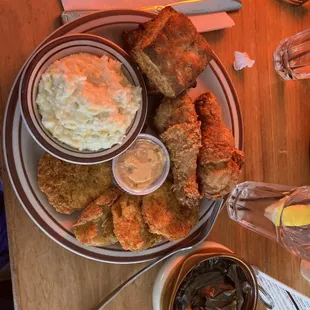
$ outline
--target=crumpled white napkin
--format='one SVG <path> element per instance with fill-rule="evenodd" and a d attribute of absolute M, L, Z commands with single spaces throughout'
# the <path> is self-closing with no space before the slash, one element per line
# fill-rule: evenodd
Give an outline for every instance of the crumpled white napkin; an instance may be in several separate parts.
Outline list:
<path fill-rule="evenodd" d="M 233 66 L 236 71 L 241 70 L 246 67 L 250 67 L 249 68 L 253 67 L 255 60 L 250 59 L 249 55 L 245 52 L 239 52 L 237 51 L 234 53 L 235 59 Z"/>

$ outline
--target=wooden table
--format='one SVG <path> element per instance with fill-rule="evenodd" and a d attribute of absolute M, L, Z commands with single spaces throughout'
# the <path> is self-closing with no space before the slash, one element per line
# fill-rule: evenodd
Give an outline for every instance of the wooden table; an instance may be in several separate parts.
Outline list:
<path fill-rule="evenodd" d="M 275 0 L 261 0 L 259 1 L 244 1 L 244 9 L 231 15 L 237 25 L 231 29 L 205 34 L 207 38 L 229 72 L 239 95 L 244 119 L 246 161 L 242 179 L 295 185 L 310 184 L 309 158 L 310 108 L 310 80 L 295 82 L 285 82 L 274 72 L 272 54 L 280 40 L 310 27 L 310 7 L 294 8 Z M 17 200 L 3 166 L 3 174 L 8 227 L 12 274 L 16 309 L 89 309 L 116 286 L 140 269 L 144 265 L 124 266 L 111 265 L 91 261 L 78 256 L 62 248 L 42 233 L 28 217 Z M 5 0 L 0 3 L 1 30 L 0 66 L 1 122 L 10 88 L 19 69 L 30 53 L 45 37 L 60 25 L 61 5 L 55 0 L 35 0 L 29 1 Z M 299 272 L 299 260 L 271 241 L 240 227 L 229 219 L 224 210 L 218 219 L 209 239 L 224 244 L 249 262 L 258 266 L 265 272 L 305 294 L 310 296 L 310 284 L 303 280 Z M 142 276 L 115 299 L 106 309 L 152 309 L 152 285 L 159 267 Z M 232 70 L 233 54 L 237 50 L 247 52 L 256 62 L 253 68 L 238 72 Z"/>

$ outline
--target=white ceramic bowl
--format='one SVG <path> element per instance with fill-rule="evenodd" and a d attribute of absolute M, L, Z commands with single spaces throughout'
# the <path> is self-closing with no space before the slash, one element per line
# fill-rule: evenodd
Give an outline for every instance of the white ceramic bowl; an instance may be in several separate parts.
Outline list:
<path fill-rule="evenodd" d="M 199 246 L 187 251 L 182 251 L 174 255 L 170 258 L 164 262 L 158 273 L 154 283 L 153 290 L 152 298 L 153 304 L 153 310 L 167 310 L 165 301 L 167 298 L 163 295 L 168 293 L 173 288 L 176 275 L 179 270 L 183 262 L 189 255 L 200 252 L 205 253 L 214 253 L 219 252 L 232 253 L 232 251 L 226 247 L 218 243 L 210 241 L 206 241 Z"/>
<path fill-rule="evenodd" d="M 101 37 L 89 34 L 74 34 L 60 37 L 47 43 L 35 52 L 28 62 L 23 72 L 20 84 L 19 95 L 23 119 L 31 135 L 39 145 L 52 155 L 62 160 L 79 164 L 95 164 L 109 160 L 120 154 L 128 148 L 135 140 L 142 129 L 146 119 L 148 100 L 147 93 L 143 78 L 137 66 L 131 59 L 124 50 L 112 42 Z M 126 133 L 126 135 L 121 144 L 115 145 L 108 149 L 105 149 L 94 152 L 90 151 L 80 151 L 69 146 L 61 142 L 55 138 L 43 127 L 37 105 L 35 101 L 39 82 L 42 75 L 51 64 L 55 61 L 76 53 L 89 53 L 98 56 L 106 55 L 117 60 L 122 63 L 122 71 L 131 83 L 142 88 L 142 103 Z"/>

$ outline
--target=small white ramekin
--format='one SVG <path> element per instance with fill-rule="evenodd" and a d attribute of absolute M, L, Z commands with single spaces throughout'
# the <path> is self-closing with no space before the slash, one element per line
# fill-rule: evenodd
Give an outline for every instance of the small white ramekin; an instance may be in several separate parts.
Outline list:
<path fill-rule="evenodd" d="M 117 166 L 119 158 L 119 156 L 114 158 L 112 162 L 112 169 L 114 178 L 117 184 L 124 190 L 130 194 L 135 195 L 145 195 L 150 193 L 154 191 L 160 187 L 163 184 L 167 177 L 170 169 L 170 161 L 169 154 L 164 144 L 157 138 L 151 135 L 147 134 L 140 134 L 137 138 L 135 142 L 140 140 L 143 139 L 151 142 L 159 146 L 163 151 L 166 159 L 164 168 L 159 178 L 155 181 L 153 183 L 149 188 L 142 190 L 136 190 L 129 187 L 124 184 L 121 179 L 117 172 L 116 166 Z"/>

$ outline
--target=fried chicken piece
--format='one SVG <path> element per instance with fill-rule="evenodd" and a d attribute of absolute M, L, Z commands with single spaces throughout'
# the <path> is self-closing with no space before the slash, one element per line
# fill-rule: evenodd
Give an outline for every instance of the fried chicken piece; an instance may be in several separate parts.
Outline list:
<path fill-rule="evenodd" d="M 125 193 L 115 204 L 112 208 L 113 221 L 114 227 L 114 232 L 121 245 L 125 250 L 136 251 L 140 250 L 144 250 L 151 247 L 162 239 L 159 235 L 153 234 L 149 231 L 148 227 L 144 221 L 142 215 L 141 206 L 142 198 L 139 196 L 132 196 Z"/>
<path fill-rule="evenodd" d="M 166 181 L 159 189 L 143 197 L 142 213 L 145 221 L 149 226 L 151 232 L 162 235 L 171 240 L 180 239 L 186 237 L 192 228 L 196 225 L 198 218 L 199 208 L 188 208 L 181 205 L 177 200 L 175 195 L 171 189 L 172 183 Z"/>
<path fill-rule="evenodd" d="M 73 226 L 73 230 L 76 237 L 79 242 L 84 245 L 101 246 L 110 245 L 118 242 L 114 232 L 111 208 L 113 204 L 120 196 L 123 192 L 118 188 L 114 186 L 106 191 L 87 207 L 82 213 L 75 224 Z"/>
<path fill-rule="evenodd" d="M 50 204 L 55 208 L 57 212 L 65 214 L 70 214 L 77 210 L 83 209 L 88 205 L 102 193 L 112 185 L 112 174 L 111 163 L 105 163 L 94 165 L 78 165 L 65 162 L 54 157 L 47 153 L 45 153 L 40 159 L 38 167 L 38 184 L 40 189 L 47 197 Z"/>
<path fill-rule="evenodd" d="M 193 123 L 197 122 L 197 114 L 195 110 L 195 106 L 192 100 L 188 94 L 186 92 L 180 96 L 174 99 L 166 98 L 163 99 L 156 112 L 154 119 L 154 123 L 159 133 L 163 133 L 166 130 L 171 126 L 176 124 L 185 123 Z"/>
<path fill-rule="evenodd" d="M 197 159 L 201 143 L 200 122 L 197 121 L 192 123 L 187 123 L 177 124 L 170 127 L 161 135 L 161 137 L 169 152 L 170 156 L 172 171 L 174 182 L 173 189 L 179 202 L 184 206 L 193 207 L 198 207 L 200 195 L 198 187 L 196 172 L 197 166 Z"/>
<path fill-rule="evenodd" d="M 125 41 L 127 36 L 128 53 L 136 62 L 141 70 L 163 95 L 170 98 L 176 97 L 191 86 L 213 57 L 213 53 L 204 37 L 198 33 L 195 27 L 186 15 L 176 12 L 172 7 L 165 7 L 155 18 L 145 23 L 137 32 L 130 34 L 125 34 Z"/>
<path fill-rule="evenodd" d="M 195 106 L 188 94 L 185 93 L 175 99 L 165 98 L 158 108 L 154 119 L 154 123 L 161 135 L 162 139 L 169 151 L 174 181 L 173 188 L 180 203 L 185 206 L 193 207 L 198 206 L 200 195 L 198 190 L 198 186 L 196 173 L 198 152 L 201 145 L 200 124 L 197 120 L 197 114 L 195 110 Z"/>
<path fill-rule="evenodd" d="M 197 112 L 201 123 L 202 145 L 199 153 L 198 164 L 198 173 L 201 191 L 206 198 L 217 199 L 222 197 L 231 192 L 231 191 L 237 183 L 244 160 L 244 153 L 236 148 L 234 139 L 230 130 L 226 127 L 222 118 L 222 111 L 215 97 L 212 93 L 208 92 L 201 95 L 197 98 L 195 103 Z"/>

